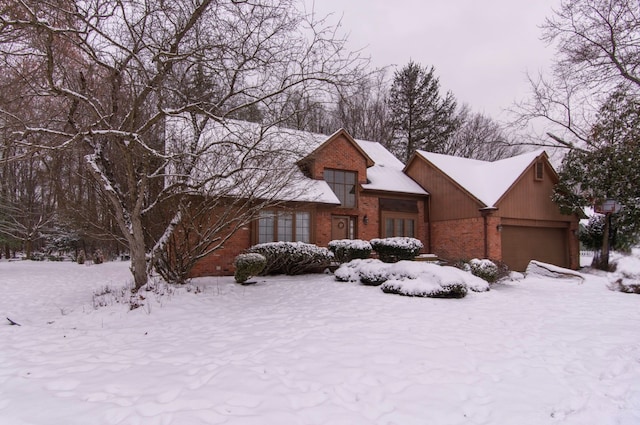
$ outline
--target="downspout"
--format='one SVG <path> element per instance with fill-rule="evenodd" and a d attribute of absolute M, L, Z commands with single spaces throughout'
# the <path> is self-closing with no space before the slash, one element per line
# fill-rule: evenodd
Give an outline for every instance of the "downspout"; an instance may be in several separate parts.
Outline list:
<path fill-rule="evenodd" d="M 495 207 L 485 207 L 479 209 L 480 213 L 483 218 L 484 242 L 484 257 L 482 258 L 488 259 L 489 257 L 488 230 L 488 216 L 498 209 Z"/>
<path fill-rule="evenodd" d="M 427 209 L 426 213 L 428 222 L 428 239 L 427 237 L 428 252 L 429 254 L 433 254 L 432 245 L 432 230 L 431 209 L 431 199 L 430 194 L 427 198 Z"/>

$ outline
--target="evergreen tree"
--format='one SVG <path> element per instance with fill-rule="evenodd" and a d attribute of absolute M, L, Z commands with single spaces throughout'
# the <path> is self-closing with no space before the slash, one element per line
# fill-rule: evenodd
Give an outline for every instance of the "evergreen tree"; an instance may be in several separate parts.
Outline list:
<path fill-rule="evenodd" d="M 565 156 L 560 173 L 560 181 L 555 190 L 554 198 L 565 212 L 574 212 L 588 205 L 595 205 L 612 198 L 623 206 L 620 212 L 612 215 L 609 223 L 605 222 L 602 233 L 609 232 L 609 238 L 602 237 L 603 245 L 609 244 L 615 249 L 626 250 L 639 241 L 640 233 L 640 187 L 637 183 L 640 176 L 640 103 L 623 89 L 619 87 L 600 108 L 596 123 L 592 128 L 590 150 L 574 150 Z M 607 267 L 606 258 L 603 267 Z"/>
<path fill-rule="evenodd" d="M 416 149 L 420 149 L 432 152 L 443 152 L 448 139 L 456 130 L 460 126 L 455 112 L 457 103 L 452 93 L 448 91 L 443 98 L 440 93 L 440 84 L 433 67 L 428 69 L 410 60 L 407 65 L 395 73 L 390 93 L 389 104 L 392 114 L 392 121 L 394 132 L 394 139 L 389 149 L 401 160 L 406 162 Z"/>

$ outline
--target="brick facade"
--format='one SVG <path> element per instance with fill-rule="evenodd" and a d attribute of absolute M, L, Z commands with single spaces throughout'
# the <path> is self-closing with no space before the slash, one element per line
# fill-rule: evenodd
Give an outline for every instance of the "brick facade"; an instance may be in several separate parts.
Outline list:
<path fill-rule="evenodd" d="M 319 147 L 300 163 L 312 179 L 323 180 L 325 169 L 331 169 L 356 172 L 357 176 L 356 208 L 345 208 L 337 205 L 321 204 L 302 204 L 290 203 L 282 207 L 292 210 L 311 212 L 311 242 L 319 246 L 326 246 L 332 239 L 332 219 L 336 216 L 352 217 L 355 223 L 355 238 L 366 240 L 381 237 L 382 225 L 381 221 L 380 198 L 394 198 L 414 201 L 417 205 L 418 211 L 415 222 L 416 238 L 425 233 L 424 206 L 426 199 L 422 196 L 366 191 L 360 186 L 367 183 L 367 168 L 374 163 L 345 132 L 339 132 Z M 191 277 L 231 275 L 234 271 L 233 262 L 236 256 L 257 242 L 256 233 L 258 226 L 254 223 L 244 227 L 230 238 L 221 249 L 199 261 L 192 271 Z"/>

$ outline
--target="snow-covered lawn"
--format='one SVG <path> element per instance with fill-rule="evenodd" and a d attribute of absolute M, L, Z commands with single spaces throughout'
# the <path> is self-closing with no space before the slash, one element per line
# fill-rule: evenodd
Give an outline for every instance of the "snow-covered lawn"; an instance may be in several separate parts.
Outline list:
<path fill-rule="evenodd" d="M 326 275 L 260 278 L 252 287 L 234 284 L 231 278 L 207 278 L 194 281 L 202 293 L 181 291 L 159 301 L 150 294 L 149 306 L 131 311 L 119 304 L 94 310 L 91 299 L 95 290 L 108 284 L 115 288 L 130 280 L 126 262 L 81 267 L 72 263 L 21 262 L 0 262 L 0 423 L 8 425 L 165 424 L 185 425 L 200 424 L 378 424 L 383 425 L 468 424 L 525 425 L 555 424 L 640 425 L 640 296 L 608 291 L 605 278 L 586 274 L 585 282 L 536 278 L 494 286 L 490 292 L 471 292 L 463 299 L 410 298 L 383 293 L 379 288 L 339 282 Z M 9 326 L 6 315 L 23 326 Z"/>

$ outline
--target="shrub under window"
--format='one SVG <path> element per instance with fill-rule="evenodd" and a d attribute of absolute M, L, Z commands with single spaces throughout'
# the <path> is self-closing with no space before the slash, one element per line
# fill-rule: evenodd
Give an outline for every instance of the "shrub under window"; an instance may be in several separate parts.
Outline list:
<path fill-rule="evenodd" d="M 394 238 L 374 239 L 370 242 L 373 249 L 377 252 L 379 257 L 383 262 L 387 262 L 389 263 L 404 260 L 411 260 L 417 256 L 423 247 L 423 245 L 421 241 L 415 238 L 405 237 L 392 237 Z"/>
<path fill-rule="evenodd" d="M 338 240 L 329 241 L 328 248 L 334 255 L 336 261 L 340 263 L 345 263 L 355 259 L 365 259 L 369 258 L 372 250 L 371 244 L 369 242 L 357 239 L 342 239 Z"/>
<path fill-rule="evenodd" d="M 293 275 L 307 273 L 328 266 L 333 259 L 333 255 L 328 249 L 319 247 L 315 245 L 299 242 L 275 242 L 255 245 L 247 250 L 248 253 L 257 253 L 263 255 L 266 259 L 266 265 L 261 274 L 282 274 Z"/>

